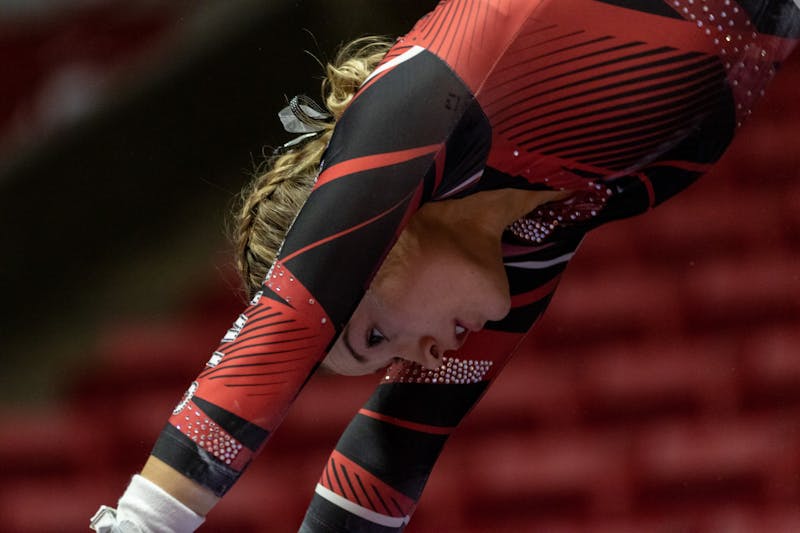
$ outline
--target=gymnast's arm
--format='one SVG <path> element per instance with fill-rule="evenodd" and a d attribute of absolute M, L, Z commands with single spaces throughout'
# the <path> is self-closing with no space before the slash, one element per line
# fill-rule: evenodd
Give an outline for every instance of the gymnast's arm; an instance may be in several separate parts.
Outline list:
<path fill-rule="evenodd" d="M 450 360 L 451 365 L 436 373 L 402 364 L 394 366 L 344 432 L 322 473 L 301 529 L 302 533 L 341 532 L 353 529 L 386 533 L 403 531 L 417 505 L 429 475 L 446 441 L 463 418 L 481 397 L 516 346 L 512 340 L 516 331 L 518 341 L 525 330 L 534 324 L 547 305 L 566 261 L 557 259 L 571 256 L 570 245 L 562 248 L 545 248 L 505 262 L 512 292 L 512 310 L 509 316 L 468 341 Z M 582 234 L 604 223 L 640 214 L 666 201 L 696 181 L 720 158 L 738 130 L 736 94 L 722 84 L 714 108 L 676 143 L 642 168 L 626 175 L 598 180 L 608 191 L 608 200 L 598 214 L 575 229 L 570 238 L 560 239 L 562 247 L 571 242 L 576 247 Z M 351 486 L 334 475 L 343 471 L 358 475 L 363 482 Z M 551 266 L 526 271 L 521 264 Z M 459 382 L 448 381 L 453 371 L 460 371 Z M 468 372 L 456 362 L 467 363 Z"/>
<path fill-rule="evenodd" d="M 412 213 L 441 187 L 458 185 L 442 181 L 441 169 L 434 163 L 451 133 L 469 110 L 462 106 L 451 106 L 451 100 L 471 102 L 468 89 L 442 62 L 430 54 L 420 53 L 410 60 L 384 68 L 379 78 L 365 84 L 339 121 L 324 156 L 318 180 L 284 240 L 278 257 L 262 287 L 227 333 L 166 424 L 141 475 L 133 480 L 144 491 L 162 490 L 176 498 L 193 529 L 217 501 L 230 489 L 282 420 L 292 402 L 347 322 L 387 252 Z"/>

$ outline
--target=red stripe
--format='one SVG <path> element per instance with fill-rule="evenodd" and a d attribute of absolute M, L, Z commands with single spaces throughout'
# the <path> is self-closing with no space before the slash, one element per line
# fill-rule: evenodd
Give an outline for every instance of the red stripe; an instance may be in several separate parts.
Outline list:
<path fill-rule="evenodd" d="M 333 486 L 332 491 L 355 503 L 359 503 L 363 507 L 368 502 L 375 511 L 388 516 L 401 517 L 412 514 L 416 504 L 415 500 L 397 490 L 358 464 L 339 452 L 335 450 L 331 454 L 326 468 L 334 468 L 333 463 L 339 464 L 340 469 L 347 470 L 354 488 L 358 485 L 358 490 L 367 498 L 367 502 L 361 503 L 347 496 L 344 492 Z M 357 475 L 361 479 L 362 486 L 355 479 Z M 372 495 L 364 491 L 372 490 Z M 397 506 L 392 506 L 393 502 L 397 502 Z M 376 494 L 380 494 L 380 498 L 376 498 Z"/>
<path fill-rule="evenodd" d="M 549 295 L 554 291 L 560 280 L 560 276 L 557 277 L 543 285 L 529 292 L 512 296 L 511 301 L 511 307 L 513 308 L 522 307 L 539 301 Z"/>
<path fill-rule="evenodd" d="M 281 263 L 285 263 L 300 255 L 308 250 L 355 231 L 387 215 L 396 209 L 406 201 L 415 192 L 413 192 L 404 197 L 397 203 L 385 211 L 359 224 L 348 229 L 332 235 L 308 245 L 300 249 L 285 257 L 280 259 Z"/>
<path fill-rule="evenodd" d="M 652 209 L 656 201 L 655 194 L 652 183 L 648 176 L 644 172 L 640 172 L 636 174 L 645 186 L 648 194 L 649 205 Z"/>
<path fill-rule="evenodd" d="M 359 410 L 359 414 L 384 422 L 415 431 L 432 434 L 443 435 L 448 435 L 456 428 L 430 425 L 412 422 L 382 414 L 362 408 Z"/>
<path fill-rule="evenodd" d="M 434 153 L 440 149 L 443 144 L 434 144 L 425 146 L 393 152 L 365 156 L 352 159 L 334 165 L 326 169 L 320 176 L 314 188 L 314 190 L 330 182 L 347 175 L 372 169 L 384 167 L 403 162 Z"/>
<path fill-rule="evenodd" d="M 438 190 L 440 185 L 443 178 L 444 170 L 446 159 L 446 145 L 444 145 L 441 150 L 437 155 L 435 159 L 435 177 L 434 190 Z"/>

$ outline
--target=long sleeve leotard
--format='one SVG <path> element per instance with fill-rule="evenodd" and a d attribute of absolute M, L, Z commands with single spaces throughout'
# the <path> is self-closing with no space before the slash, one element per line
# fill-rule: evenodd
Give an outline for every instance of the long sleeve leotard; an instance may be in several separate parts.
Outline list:
<path fill-rule="evenodd" d="M 406 222 L 423 203 L 462 197 L 489 189 L 571 190 L 573 197 L 529 214 L 526 223 L 505 234 L 503 250 L 513 305 L 509 316 L 474 335 L 436 371 L 401 362 L 390 367 L 373 396 L 353 419 L 325 467 L 302 528 L 307 531 L 398 531 L 407 524 L 438 454 L 450 434 L 483 393 L 545 309 L 566 266 L 586 232 L 603 223 L 645 212 L 688 186 L 718 160 L 800 35 L 800 9 L 790 0 L 444 0 L 396 44 L 362 87 L 338 124 L 324 157 L 314 190 L 292 226 L 260 292 L 237 319 L 175 410 L 153 449 L 154 455 L 221 496 L 228 490 L 281 421 L 291 403 L 345 325 Z"/>

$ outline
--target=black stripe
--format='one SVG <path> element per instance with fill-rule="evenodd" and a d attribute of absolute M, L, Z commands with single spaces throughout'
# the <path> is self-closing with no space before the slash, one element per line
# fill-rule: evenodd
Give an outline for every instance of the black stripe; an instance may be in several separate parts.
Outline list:
<path fill-rule="evenodd" d="M 552 64 L 548 64 L 538 69 L 526 71 L 525 73 L 504 82 L 496 87 L 501 87 L 510 83 L 526 78 L 530 78 L 534 75 L 539 73 L 561 65 L 586 59 L 597 56 L 604 56 L 609 53 L 630 48 L 639 47 L 645 44 L 641 42 L 629 42 L 606 48 Z M 513 90 L 511 94 L 498 98 L 498 101 L 504 101 L 512 95 L 522 95 L 522 93 L 536 86 L 566 76 L 564 75 L 557 75 L 549 78 L 540 79 L 536 82 L 519 89 Z M 527 96 L 493 112 L 493 115 L 498 115 L 506 112 L 514 108 L 531 97 Z M 576 85 L 583 85 L 583 81 L 579 82 L 575 82 L 556 88 L 556 90 L 561 90 Z M 589 70 L 595 68 L 597 64 L 594 64 L 582 70 Z M 504 119 L 498 123 L 501 125 L 511 119 Z M 576 71 L 570 71 L 569 75 Z"/>
<path fill-rule="evenodd" d="M 555 100 L 549 101 L 540 108 L 571 99 L 585 96 L 609 90 L 672 76 L 688 71 L 692 73 L 690 75 L 663 83 L 635 89 L 627 92 L 614 94 L 610 99 L 617 99 L 640 94 L 647 94 L 660 89 L 679 87 L 685 90 L 690 82 L 696 82 L 693 86 L 704 88 L 713 85 L 709 82 L 715 78 L 719 81 L 723 78 L 718 64 L 712 65 L 708 68 L 698 71 L 697 64 L 669 71 L 661 71 L 657 73 L 611 84 L 595 89 L 584 91 Z M 541 138 L 548 139 L 564 131 L 569 131 L 574 128 L 559 130 L 527 139 L 527 143 Z M 593 123 L 585 124 L 578 127 L 588 127 L 594 124 L 600 124 L 607 123 L 609 119 L 605 119 Z M 594 100 L 582 105 L 591 105 L 603 100 Z M 554 140 L 549 143 L 544 143 L 544 145 L 556 143 L 562 141 Z M 632 113 L 631 116 L 638 117 L 640 113 Z M 558 111 L 565 111 L 570 108 L 565 108 Z M 613 120 L 618 120 L 616 116 Z M 684 91 L 678 91 L 679 94 Z"/>
<path fill-rule="evenodd" d="M 638 77 L 611 83 L 607 85 L 575 93 L 571 93 L 555 100 L 549 100 L 543 105 L 548 106 L 572 99 L 580 98 L 584 96 L 616 88 L 634 84 L 651 78 L 655 79 L 661 77 L 669 76 L 671 71 L 660 71 L 656 73 Z M 547 94 L 563 92 L 572 87 L 579 87 L 588 82 L 582 80 L 581 82 L 574 82 L 551 89 L 528 95 L 524 95 L 524 99 L 519 100 L 520 103 L 524 101 L 534 99 Z M 621 45 L 608 50 L 612 50 L 625 48 L 629 45 Z M 503 124 L 511 119 L 505 119 L 499 123 Z M 637 45 L 640 43 L 631 43 Z M 536 107 L 543 107 L 541 105 Z M 678 71 L 678 69 L 673 70 Z"/>
<path fill-rule="evenodd" d="M 650 0 L 595 0 L 597 1 L 642 12 L 676 19 L 683 19 L 683 17 L 672 9 L 667 2 L 654 2 Z"/>
<path fill-rule="evenodd" d="M 278 294 L 271 289 L 268 285 L 268 280 L 265 279 L 261 286 L 259 290 L 262 291 L 262 299 L 266 298 L 273 301 L 281 306 L 285 306 L 292 307 L 287 301 Z"/>
<path fill-rule="evenodd" d="M 297 358 L 266 362 L 231 365 L 223 363 L 207 372 L 202 373 L 200 377 L 206 377 L 219 371 L 232 369 L 233 368 L 242 368 L 266 366 L 290 362 L 300 361 L 306 359 L 305 357 L 299 357 Z M 264 354 L 257 356 L 238 356 L 238 358 L 249 357 L 259 357 L 264 355 Z"/>
<path fill-rule="evenodd" d="M 261 318 L 261 315 L 266 312 L 274 311 L 274 307 L 270 305 L 258 304 L 254 305 L 256 306 L 250 306 L 243 314 L 248 317 L 248 322 L 257 318 Z M 274 312 L 271 316 L 277 316 L 281 314 L 280 312 Z"/>
<path fill-rule="evenodd" d="M 560 116 L 549 123 L 537 124 L 528 128 L 509 137 L 509 139 L 515 139 L 521 137 L 530 132 L 554 125 L 561 124 L 568 120 L 572 122 L 592 117 L 617 111 L 632 110 L 637 110 L 650 104 L 659 104 L 664 101 L 665 95 L 654 95 L 647 98 L 642 98 L 632 102 L 623 103 L 598 110 L 586 112 L 567 118 Z M 558 110 L 545 113 L 541 115 L 519 122 L 520 125 L 543 119 L 555 115 L 560 115 L 568 111 L 579 110 L 589 104 L 581 104 Z M 678 103 L 673 102 L 662 105 L 663 109 L 675 109 Z M 610 100 L 610 98 L 598 99 L 592 104 Z M 676 91 L 675 94 L 684 94 L 685 88 L 682 90 Z M 680 101 L 690 101 L 692 98 L 685 98 Z M 707 83 L 706 86 L 712 85 Z M 578 123 L 578 127 L 582 126 Z"/>
<path fill-rule="evenodd" d="M 606 152 L 615 148 L 620 141 L 635 139 L 640 140 L 651 138 L 654 134 L 671 135 L 690 122 L 689 117 L 691 116 L 685 109 L 681 109 L 681 114 L 663 115 L 655 119 L 651 119 L 606 129 L 602 132 L 587 132 L 586 137 L 592 140 L 574 143 L 546 152 L 566 159 L 579 160 L 580 157 Z M 616 135 L 609 135 L 610 131 L 620 132 Z M 608 146 L 604 148 L 598 147 L 602 144 Z M 538 147 L 535 151 L 543 151 Z"/>
<path fill-rule="evenodd" d="M 627 153 L 624 149 L 631 148 L 630 152 L 636 154 L 645 154 L 645 156 L 651 156 L 653 152 L 649 150 L 652 147 L 659 146 L 666 140 L 672 138 L 674 141 L 676 137 L 676 131 L 664 128 L 653 128 L 650 134 L 646 135 L 636 136 L 632 134 L 619 136 L 618 141 L 608 146 L 597 146 L 597 147 L 573 152 L 568 154 L 560 151 L 551 152 L 563 158 L 584 162 L 593 160 L 591 156 L 597 156 L 604 157 L 620 153 Z M 598 139 L 597 144 L 607 144 L 610 139 Z"/>
<path fill-rule="evenodd" d="M 505 265 L 505 270 L 511 289 L 511 293 L 512 297 L 530 292 L 550 282 L 562 274 L 569 262 L 563 262 L 546 268 L 538 269 L 530 269 L 508 265 Z M 573 252 L 578 245 L 578 241 L 570 241 L 568 245 L 560 249 L 562 255 Z M 560 255 L 550 256 L 550 254 L 546 257 L 537 253 L 533 258 L 528 260 L 544 261 L 558 257 Z M 504 259 L 508 262 L 522 262 L 526 260 L 525 258 L 516 258 L 512 259 Z M 560 240 L 558 235 L 554 231 L 552 239 L 557 242 Z"/>
<path fill-rule="evenodd" d="M 382 497 L 378 489 L 373 485 L 371 485 L 372 488 L 375 494 L 384 508 L 387 514 L 391 515 L 391 511 L 386 503 Z"/>
<path fill-rule="evenodd" d="M 446 149 L 446 157 L 443 172 L 443 177 L 436 194 L 444 194 L 449 191 L 456 188 L 472 175 L 483 169 L 488 158 L 492 140 L 492 131 L 490 123 L 477 100 L 471 99 L 465 102 L 459 101 L 457 105 L 463 108 L 462 118 L 447 140 Z"/>
<path fill-rule="evenodd" d="M 368 492 L 365 487 L 358 473 L 354 471 L 354 475 L 358 483 L 372 510 L 377 511 L 377 509 L 369 496 Z"/>
<path fill-rule="evenodd" d="M 501 87 L 524 78 L 529 78 L 541 72 L 555 68 L 559 66 L 578 61 L 594 56 L 605 55 L 610 52 L 645 44 L 638 42 L 632 42 L 623 44 L 573 57 L 561 61 L 546 63 L 543 67 L 536 69 L 528 70 L 523 74 L 505 81 L 496 87 Z M 612 39 L 609 35 L 596 38 L 540 55 L 526 58 L 525 60 L 517 64 L 532 63 L 541 59 L 569 50 L 595 44 Z M 569 73 L 550 77 L 524 87 L 513 91 L 513 94 L 518 94 L 537 85 L 569 75 Z M 524 102 L 527 97 L 508 105 L 496 112 L 498 114 L 505 112 Z M 577 72 L 594 68 L 594 65 L 577 70 Z M 568 34 L 567 37 L 585 32 L 581 31 L 573 34 Z"/>
<path fill-rule="evenodd" d="M 399 504 L 394 497 L 391 497 L 392 502 L 395 506 L 398 512 L 401 516 L 404 516 L 404 514 L 403 510 Z"/>
<path fill-rule="evenodd" d="M 638 109 L 632 112 L 616 116 L 611 119 L 605 118 L 600 119 L 593 122 L 586 122 L 561 128 L 545 134 L 529 137 L 524 141 L 528 144 L 532 144 L 540 140 L 547 140 L 557 136 L 568 133 L 577 132 L 576 137 L 580 138 L 584 128 L 607 124 L 609 120 L 620 121 L 632 118 L 638 118 L 642 116 L 646 113 L 663 113 L 668 114 L 671 109 L 674 109 L 673 104 L 654 105 L 652 108 Z M 709 77 L 716 77 L 720 82 L 724 79 L 724 75 L 717 64 L 714 69 L 710 69 Z M 544 125 L 538 125 L 537 128 L 542 128 L 554 125 L 563 124 L 563 120 L 560 119 Z M 553 143 L 536 144 L 536 148 L 548 146 Z M 554 143 L 562 142 L 562 139 L 554 139 Z"/>
<path fill-rule="evenodd" d="M 417 184 L 412 187 L 402 203 L 382 217 L 364 226 L 326 242 L 319 242 L 319 234 L 316 247 L 308 248 L 302 255 L 288 261 L 287 266 L 301 279 L 305 280 L 307 289 L 327 312 L 334 327 L 340 331 L 348 321 L 378 267 L 393 244 L 399 227 L 409 208 Z M 346 187 L 346 192 L 328 195 L 319 203 L 301 210 L 300 217 L 317 213 L 331 213 L 335 211 L 358 211 L 358 206 L 369 205 L 377 195 L 375 186 L 354 187 L 350 182 Z M 410 178 L 419 183 L 420 177 L 425 175 L 430 166 L 430 159 L 426 158 L 421 164 L 411 168 L 406 164 L 393 166 L 390 171 L 383 169 L 369 173 L 372 179 L 383 178 L 385 190 L 392 183 Z M 323 276 L 320 265 L 328 265 L 333 258 L 346 258 L 347 268 L 326 269 Z M 311 222 L 311 226 L 304 224 L 304 230 L 319 230 L 319 224 Z M 394 173 L 402 171 L 408 169 L 408 175 L 394 177 Z M 343 197 L 349 202 L 346 209 L 341 208 Z M 353 198 L 363 192 L 366 197 L 359 199 Z"/>
<path fill-rule="evenodd" d="M 595 157 L 582 159 L 583 163 L 610 169 L 627 168 L 624 163 L 629 161 L 632 163 L 639 161 L 643 158 L 652 158 L 650 148 L 662 145 L 664 139 L 657 139 L 646 143 L 627 143 L 631 147 L 626 150 L 619 150 L 609 153 L 604 153 Z M 682 139 L 675 139 L 675 145 Z"/>
<path fill-rule="evenodd" d="M 234 378 L 247 377 L 263 376 L 284 374 L 296 372 L 296 369 L 287 369 L 289 370 L 284 370 L 269 372 L 265 372 L 245 374 L 224 374 L 212 376 L 210 379 Z M 227 370 L 230 369 L 226 367 L 223 369 Z"/>
<path fill-rule="evenodd" d="M 242 333 L 247 325 L 247 322 L 245 324 L 237 335 L 236 340 L 229 342 L 221 342 L 220 346 L 234 347 L 241 343 L 249 338 L 247 334 L 249 331 L 243 335 Z M 282 324 L 295 322 L 295 319 L 288 319 L 270 323 L 259 327 L 262 328 Z M 276 316 L 285 316 L 285 313 L 278 313 L 275 315 L 270 316 L 270 318 L 274 318 Z"/>
<path fill-rule="evenodd" d="M 237 384 L 224 384 L 225 387 L 233 388 L 246 387 L 256 387 L 276 385 L 282 385 L 288 383 L 288 381 L 280 381 L 276 382 L 251 383 Z"/>
<path fill-rule="evenodd" d="M 530 57 L 527 62 L 531 62 L 548 57 L 558 55 L 569 50 L 573 50 L 613 39 L 613 36 L 602 36 L 598 37 L 592 38 L 586 41 L 583 41 L 556 49 L 552 51 L 536 56 Z M 570 59 L 550 64 L 553 66 L 575 61 L 577 58 L 570 58 Z M 575 35 L 585 33 L 585 31 L 579 31 L 572 34 L 568 35 Z M 595 55 L 598 53 L 594 52 L 589 55 Z"/>
<path fill-rule="evenodd" d="M 208 453 L 198 453 L 198 445 L 170 424 L 166 424 L 152 450 L 152 455 L 161 460 L 185 476 L 210 490 L 217 496 L 221 497 L 231 488 L 241 474 L 218 460 L 212 455 Z"/>
<path fill-rule="evenodd" d="M 760 33 L 795 39 L 800 38 L 800 9 L 790 0 L 774 0 L 770 2 L 763 0 L 738 0 L 738 4 L 748 13 L 756 29 Z"/>
<path fill-rule="evenodd" d="M 335 460 L 331 457 L 330 462 L 334 476 L 334 477 L 336 481 L 339 486 L 340 493 L 343 495 L 345 494 L 341 481 L 337 472 Z"/>
<path fill-rule="evenodd" d="M 455 427 L 478 399 L 486 388 L 485 383 L 451 385 L 415 383 L 387 383 L 379 386 L 364 407 L 368 410 L 392 417 L 416 423 L 442 427 Z"/>
<path fill-rule="evenodd" d="M 464 43 L 465 39 L 468 39 L 466 49 L 467 54 L 466 59 L 467 64 L 469 64 L 472 56 L 472 51 L 473 47 L 476 42 L 476 30 L 474 24 L 470 34 L 468 37 L 466 30 L 470 23 L 474 15 L 476 8 L 476 0 L 469 0 L 469 5 L 464 26 L 460 32 L 461 36 L 461 41 L 458 46 L 459 52 L 459 57 L 461 57 L 465 50 Z"/>
<path fill-rule="evenodd" d="M 329 487 L 332 489 L 334 488 L 332 482 L 330 475 L 330 462 L 329 462 L 327 463 L 326 464 L 325 473 Z"/>
<path fill-rule="evenodd" d="M 312 339 L 319 336 L 315 334 L 301 337 L 295 337 L 290 339 L 286 339 L 253 344 L 243 342 L 243 346 L 237 347 L 237 350 L 246 346 L 260 346 L 274 344 L 280 344 L 302 340 Z M 250 341 L 274 335 L 272 333 L 265 334 L 262 334 L 249 336 L 242 341 Z M 291 332 L 298 331 L 308 331 L 310 328 L 299 328 L 291 330 L 286 330 Z"/>
<path fill-rule="evenodd" d="M 195 396 L 192 401 L 221 427 L 238 441 L 249 449 L 255 451 L 266 441 L 270 434 L 268 431 L 200 397 Z"/>
<path fill-rule="evenodd" d="M 537 246 L 528 245 L 530 252 L 506 256 L 504 256 L 504 263 L 530 261 L 546 261 L 558 258 L 566 254 L 574 253 L 580 241 L 571 242 L 571 241 L 556 240 L 553 242 L 549 242 L 545 245 Z M 521 286 L 525 286 L 525 281 L 530 271 L 524 271 L 516 267 L 506 265 L 507 274 L 511 287 L 512 294 L 528 292 L 530 289 L 516 290 L 517 282 L 522 282 Z M 503 236 L 503 243 L 518 245 L 521 244 L 509 232 L 505 232 Z M 513 272 L 519 273 L 519 279 L 512 279 L 511 276 Z"/>
<path fill-rule="evenodd" d="M 249 327 L 249 323 L 242 329 L 242 333 L 237 337 L 237 341 L 279 334 L 300 331 L 305 331 L 309 329 L 308 327 L 302 327 L 275 331 L 271 330 L 268 333 L 256 335 L 252 335 L 252 334 L 279 324 L 291 322 L 295 322 L 295 320 L 286 320 L 278 322 L 262 325 L 254 329 Z"/>
<path fill-rule="evenodd" d="M 348 426 L 336 447 L 339 452 L 395 489 L 416 501 L 420 495 L 430 472 L 448 436 L 423 433 L 389 424 L 358 414 Z"/>
<path fill-rule="evenodd" d="M 458 10 L 457 20 L 453 20 L 452 23 L 453 28 L 448 27 L 447 34 L 448 48 L 446 52 L 442 50 L 439 55 L 443 57 L 450 57 L 450 54 L 455 44 L 455 42 L 459 34 L 463 34 L 464 30 L 462 21 L 466 15 L 466 9 L 463 5 L 464 1 L 462 3 L 461 9 Z"/>
<path fill-rule="evenodd" d="M 541 300 L 525 306 L 513 308 L 509 314 L 500 321 L 495 323 L 487 324 L 486 328 L 515 333 L 526 333 L 541 316 L 548 306 L 552 296 L 552 293 Z"/>
<path fill-rule="evenodd" d="M 493 74 L 499 75 L 509 70 L 514 70 L 520 65 L 537 60 L 544 56 L 531 56 L 522 52 L 536 48 L 559 40 L 579 35 L 585 33 L 585 30 L 572 31 L 574 32 L 559 35 L 542 41 L 538 41 L 525 47 L 513 51 L 513 55 L 521 54 L 522 58 L 520 61 L 497 69 Z M 496 90 L 508 84 L 528 76 L 527 73 L 507 80 L 499 84 L 492 87 L 492 90 Z M 535 32 L 531 32 L 531 34 L 536 33 L 557 27 L 557 25 L 549 25 Z M 494 104 L 502 101 L 505 97 L 497 99 L 493 102 L 487 108 Z M 632 46 L 634 44 L 627 44 L 616 48 L 624 48 Z M 594 52 L 581 57 L 596 55 L 600 52 Z M 606 37 L 601 40 L 606 40 Z"/>
<path fill-rule="evenodd" d="M 660 104 L 663 109 L 674 109 L 675 103 L 662 103 L 669 95 L 655 95 L 649 98 L 645 98 L 595 111 L 583 112 L 583 108 L 601 103 L 639 94 L 650 95 L 654 89 L 674 87 L 676 85 L 672 82 L 654 86 L 630 90 L 624 93 L 618 93 L 614 95 L 601 98 L 550 111 L 518 121 L 518 125 L 537 121 L 556 116 L 553 121 L 542 124 L 538 124 L 508 137 L 513 140 L 533 131 L 561 124 L 567 121 L 575 122 L 586 118 L 613 111 L 632 109 L 649 104 Z M 714 77 L 711 73 L 699 73 L 697 77 L 698 81 L 694 86 L 705 87 L 710 85 Z M 670 93 L 680 95 L 686 93 L 687 87 L 677 87 L 677 90 Z M 550 107 L 550 101 L 530 107 L 530 109 Z M 578 114 L 567 118 L 560 115 L 572 111 L 582 111 Z"/>
<path fill-rule="evenodd" d="M 708 95 L 706 90 L 702 92 L 707 95 L 701 99 L 679 109 L 680 114 L 670 113 L 662 105 L 658 107 L 659 111 L 655 113 L 650 112 L 652 108 L 638 112 L 587 123 L 569 128 L 573 132 L 577 129 L 582 130 L 576 135 L 565 136 L 545 143 L 527 146 L 527 150 L 541 152 L 550 147 L 557 147 L 558 151 L 593 145 L 598 140 L 591 140 L 583 142 L 576 142 L 587 137 L 604 136 L 625 132 L 628 136 L 630 131 L 637 131 L 644 126 L 669 125 L 686 121 L 686 117 L 695 113 L 698 107 L 704 104 L 707 99 L 716 95 Z M 587 132 L 590 128 L 600 125 L 608 125 L 610 122 L 611 126 Z M 630 118 L 641 118 L 630 123 L 625 121 Z M 616 137 L 602 137 L 602 139 L 612 139 Z M 572 142 L 572 144 L 563 144 Z"/>
<path fill-rule="evenodd" d="M 426 35 L 424 36 L 424 40 L 431 42 L 435 41 L 437 39 L 445 20 L 449 18 L 449 14 L 448 12 L 454 8 L 454 3 L 450 2 L 441 13 L 436 13 L 435 17 L 429 20 L 429 26 Z M 437 27 L 434 32 L 434 27 L 438 25 Z"/>
<path fill-rule="evenodd" d="M 306 288 L 327 312 L 332 324 L 338 331 L 346 324 L 383 258 L 396 238 L 399 226 L 411 204 L 412 196 L 427 175 L 430 180 L 434 153 L 382 168 L 362 170 L 325 184 L 312 192 L 283 244 L 281 259 L 303 249 L 303 254 L 286 262 L 287 268 L 304 281 Z M 473 100 L 470 91 L 444 61 L 426 50 L 392 69 L 361 93 L 340 119 L 325 154 L 327 168 L 363 156 L 378 155 L 440 143 L 450 135 L 463 116 L 464 108 L 447 109 L 444 105 L 453 96 L 464 103 Z M 328 265 L 332 256 L 348 258 L 348 268 L 328 270 L 325 276 L 320 276 L 320 265 Z M 382 217 L 353 231 L 358 225 L 379 215 Z M 415 124 L 425 124 L 426 128 L 408 127 Z M 327 213 L 324 220 L 319 219 L 318 213 Z M 334 235 L 334 240 L 326 242 L 321 240 Z M 347 210 L 342 207 L 343 199 L 347 200 Z"/>
<path fill-rule="evenodd" d="M 233 357 L 225 357 L 228 361 L 245 358 L 249 358 L 269 355 L 289 353 L 306 350 L 311 347 L 309 346 L 303 347 L 293 348 L 281 350 L 276 350 L 255 354 L 240 355 Z M 252 348 L 254 345 L 246 345 L 237 348 L 231 351 L 221 350 L 228 356 L 248 348 Z"/>
<path fill-rule="evenodd" d="M 480 15 L 480 20 L 482 20 L 482 24 L 480 38 L 480 43 L 483 44 L 483 41 L 486 35 L 486 27 L 489 17 L 489 2 L 479 2 L 483 9 L 483 13 Z"/>
<path fill-rule="evenodd" d="M 664 66 L 693 59 L 702 54 L 692 52 L 634 66 L 629 65 L 614 71 L 604 71 L 600 74 L 578 80 L 536 95 L 537 96 L 557 91 L 561 91 L 574 86 L 580 86 L 600 80 L 612 78 L 642 70 L 653 70 L 657 67 Z M 657 49 L 630 55 L 624 57 L 595 64 L 572 71 L 540 80 L 516 91 L 515 94 L 522 94 L 527 90 L 537 85 L 541 85 L 560 78 L 570 77 L 579 73 L 596 70 L 606 66 L 655 55 L 675 51 L 671 48 L 664 47 Z M 547 103 L 528 106 L 530 107 L 515 110 L 514 116 L 520 116 L 550 104 Z M 525 119 L 501 128 L 499 133 L 504 133 L 521 125 L 532 119 Z M 536 120 L 562 112 L 562 109 L 535 117 Z M 518 106 L 529 100 L 532 96 L 525 96 L 512 105 Z M 511 119 L 507 119 L 499 123 L 503 124 Z"/>
<path fill-rule="evenodd" d="M 462 4 L 455 2 L 450 2 L 450 3 L 455 11 L 452 16 L 449 14 L 445 16 L 441 16 L 443 23 L 436 35 L 435 39 L 439 40 L 441 35 L 443 41 L 451 41 L 453 21 L 455 16 L 460 16 L 463 12 L 460 8 Z M 436 43 L 434 39 L 432 42 L 435 47 Z M 455 7 L 457 3 L 459 7 Z"/>
<path fill-rule="evenodd" d="M 720 80 L 722 76 L 714 76 L 720 72 L 715 68 L 695 71 L 691 74 L 677 79 L 667 81 L 614 94 L 556 110 L 550 114 L 561 113 L 622 99 L 643 94 L 647 95 L 663 89 L 676 89 L 671 92 L 659 95 L 658 99 L 665 100 L 674 96 L 684 94 L 689 91 L 697 89 L 707 89 L 714 86 L 713 82 L 715 77 Z M 581 93 L 581 96 L 602 92 L 612 88 L 626 86 L 632 83 L 623 82 L 610 85 Z M 548 106 L 557 102 L 565 101 L 573 97 L 569 96 L 546 104 Z M 549 115 L 546 114 L 539 117 L 543 118 Z M 675 72 L 666 72 L 670 75 Z"/>
<path fill-rule="evenodd" d="M 355 498 L 357 503 L 363 507 L 363 505 L 354 488 L 351 482 L 350 478 L 344 465 L 340 463 L 339 467 L 352 493 Z"/>

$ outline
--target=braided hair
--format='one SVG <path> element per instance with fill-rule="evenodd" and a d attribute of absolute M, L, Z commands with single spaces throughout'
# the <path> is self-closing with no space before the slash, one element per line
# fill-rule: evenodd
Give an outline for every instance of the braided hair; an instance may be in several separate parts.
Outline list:
<path fill-rule="evenodd" d="M 309 140 L 283 152 L 275 153 L 264 162 L 240 194 L 239 205 L 234 214 L 232 239 L 234 243 L 237 265 L 245 289 L 250 298 L 258 291 L 275 259 L 288 230 L 310 193 L 317 175 L 321 158 L 337 122 L 361 85 L 389 50 L 393 42 L 383 37 L 370 36 L 357 39 L 340 48 L 333 61 L 325 66 L 326 75 L 322 82 L 322 95 L 327 111 L 334 117 L 332 122 L 318 122 L 321 132 Z"/>

